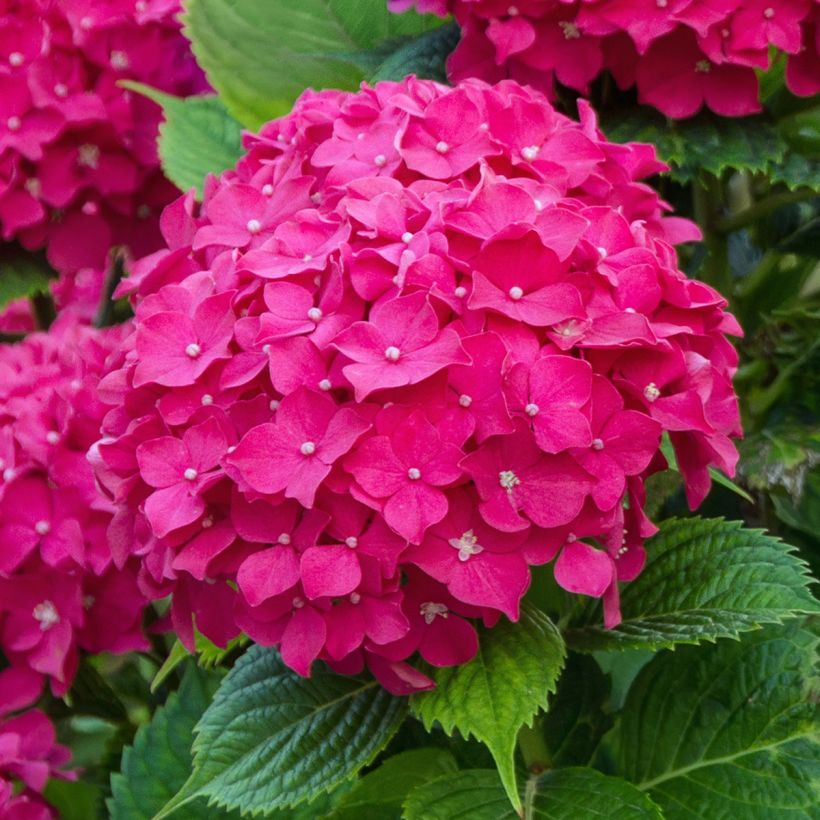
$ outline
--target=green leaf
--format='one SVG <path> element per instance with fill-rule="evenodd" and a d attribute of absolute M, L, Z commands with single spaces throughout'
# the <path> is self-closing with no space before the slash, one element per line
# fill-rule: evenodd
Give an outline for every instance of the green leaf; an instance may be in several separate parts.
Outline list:
<path fill-rule="evenodd" d="M 254 645 L 241 657 L 221 685 L 214 700 L 197 725 L 194 746 L 194 773 L 178 795 L 165 807 L 160 817 L 198 797 L 208 797 L 209 804 L 251 812 L 293 807 L 332 789 L 369 764 L 390 740 L 407 713 L 407 700 L 392 696 L 373 679 L 335 674 L 318 663 L 309 679 L 303 678 L 286 667 L 275 650 Z"/>
<path fill-rule="evenodd" d="M 509 798 L 517 808 L 520 804 L 516 783 L 513 757 L 518 730 L 525 725 L 531 725 L 537 710 L 546 708 L 549 693 L 554 691 L 565 657 L 564 643 L 557 629 L 545 614 L 531 606 L 524 606 L 519 623 L 502 622 L 492 629 L 481 631 L 478 655 L 467 664 L 433 670 L 437 688 L 411 697 L 412 707 L 428 729 L 437 721 L 449 735 L 456 729 L 466 737 L 472 736 L 486 744 L 493 756 Z"/>
<path fill-rule="evenodd" d="M 556 767 L 589 763 L 601 737 L 611 727 L 611 719 L 604 711 L 603 707 L 609 696 L 609 682 L 596 661 L 588 656 L 571 653 L 559 682 L 557 691 L 550 701 L 547 713 L 542 723 L 543 735 L 549 751 L 551 766 Z"/>
<path fill-rule="evenodd" d="M 663 820 L 660 811 L 650 798 L 622 779 L 605 775 L 590 768 L 555 769 L 538 778 L 533 777 L 527 785 L 524 796 L 527 820 L 583 820 L 600 817 L 610 820 Z M 405 804 L 404 820 L 518 820 L 519 816 L 510 806 L 496 772 L 476 769 L 464 771 L 429 782 L 413 791 Z"/>
<path fill-rule="evenodd" d="M 48 782 L 43 796 L 53 808 L 57 810 L 60 820 L 87 820 L 98 816 L 102 803 L 102 791 L 99 787 L 80 781 L 70 781 L 53 779 Z"/>
<path fill-rule="evenodd" d="M 414 12 L 397 15 L 390 13 L 384 0 L 216 0 L 189 0 L 184 21 L 186 35 L 191 39 L 195 56 L 230 111 L 245 126 L 254 129 L 271 119 L 283 115 L 306 87 L 355 89 L 373 68 L 373 57 L 366 53 L 394 38 L 419 34 L 442 25 L 441 20 L 432 15 L 419 15 Z"/>
<path fill-rule="evenodd" d="M 191 742 L 194 727 L 211 700 L 219 685 L 219 676 L 206 673 L 189 662 L 179 691 L 171 694 L 164 706 L 157 709 L 150 723 L 141 727 L 136 735 L 133 745 L 125 748 L 122 757 L 121 772 L 111 775 L 112 796 L 108 802 L 108 807 L 112 820 L 149 820 L 175 795 L 190 775 L 192 763 Z M 208 812 L 204 799 L 172 815 L 177 820 L 193 820 L 206 816 L 217 818 L 230 816 L 221 812 Z"/>
<path fill-rule="evenodd" d="M 65 699 L 75 714 L 94 715 L 108 721 L 119 722 L 126 721 L 128 717 L 125 707 L 114 690 L 98 671 L 86 660 L 80 664 L 76 675 L 69 692 Z"/>
<path fill-rule="evenodd" d="M 178 98 L 136 82 L 123 81 L 122 86 L 144 95 L 161 106 L 165 118 L 159 129 L 158 150 L 164 174 L 181 190 L 186 192 L 194 187 L 200 199 L 204 180 L 209 173 L 217 175 L 234 166 L 243 153 L 241 143 L 241 126 L 229 113 L 222 101 L 215 94 Z"/>
<path fill-rule="evenodd" d="M 620 773 L 648 793 L 661 806 L 667 820 L 734 817 L 746 820 L 780 820 L 817 817 L 817 782 L 820 775 L 820 745 L 816 744 L 817 714 L 816 637 L 794 622 L 785 627 L 771 628 L 744 637 L 740 642 L 722 642 L 714 647 L 686 648 L 660 654 L 642 670 L 630 691 L 623 714 L 616 757 Z"/>
<path fill-rule="evenodd" d="M 1 244 L 0 249 L 0 310 L 16 299 L 26 298 L 47 291 L 50 280 L 56 275 L 41 255 L 28 252 L 13 244 Z"/>
<path fill-rule="evenodd" d="M 339 801 L 336 808 L 323 820 L 400 820 L 402 804 L 409 793 L 415 788 L 431 780 L 456 771 L 458 767 L 454 757 L 447 750 L 435 748 L 423 748 L 406 751 L 389 758 L 380 766 L 357 782 Z"/>
<path fill-rule="evenodd" d="M 653 109 L 641 107 L 614 112 L 602 120 L 602 127 L 609 138 L 619 142 L 635 141 L 652 143 L 656 146 L 660 157 L 672 166 L 672 176 L 683 182 L 693 181 L 702 170 L 718 176 L 726 169 L 766 172 L 772 163 L 782 162 L 786 153 L 786 144 L 779 134 L 773 121 L 767 115 L 739 118 L 720 117 L 708 111 L 686 120 L 669 120 Z"/>
<path fill-rule="evenodd" d="M 444 83 L 448 82 L 445 63 L 447 58 L 459 41 L 461 31 L 457 23 L 452 22 L 409 41 L 392 52 L 378 67 L 371 78 L 371 82 L 386 80 L 399 81 L 411 73 L 420 78 L 431 79 Z"/>
<path fill-rule="evenodd" d="M 809 578 L 805 563 L 793 554 L 793 548 L 759 530 L 746 529 L 739 523 L 713 519 L 688 518 L 665 521 L 660 533 L 647 543 L 647 566 L 636 580 L 624 586 L 621 597 L 622 623 L 609 631 L 602 627 L 599 603 L 587 608 L 579 624 L 565 633 L 569 646 L 582 650 L 629 648 L 660 648 L 682 643 L 694 644 L 723 637 L 733 637 L 767 623 L 778 623 L 799 613 L 820 611 L 820 606 L 808 590 Z"/>

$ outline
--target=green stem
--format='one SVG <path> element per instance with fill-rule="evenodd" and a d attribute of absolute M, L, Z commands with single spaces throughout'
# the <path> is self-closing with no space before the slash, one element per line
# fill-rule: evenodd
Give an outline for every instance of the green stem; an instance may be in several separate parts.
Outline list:
<path fill-rule="evenodd" d="M 94 322 L 94 326 L 98 328 L 107 327 L 113 323 L 113 314 L 114 306 L 113 295 L 124 274 L 124 253 L 116 248 L 113 253 L 111 264 L 107 272 L 103 289 Z"/>
<path fill-rule="evenodd" d="M 53 300 L 48 292 L 41 292 L 34 295 L 31 299 L 32 307 L 36 326 L 39 330 L 46 331 L 50 326 L 56 317 L 56 312 Z"/>
<path fill-rule="evenodd" d="M 539 775 L 551 767 L 551 757 L 542 732 L 541 720 L 536 718 L 532 727 L 522 726 L 517 737 L 517 743 L 528 771 L 532 774 Z"/>
<path fill-rule="evenodd" d="M 723 293 L 728 293 L 731 285 L 731 275 L 729 263 L 728 243 L 724 235 L 715 230 L 715 225 L 720 218 L 720 214 L 723 204 L 723 192 L 720 180 L 712 174 L 702 174 L 700 179 L 693 184 L 693 197 L 694 215 L 704 234 L 704 243 L 707 255 L 697 276 Z"/>
<path fill-rule="evenodd" d="M 714 231 L 721 235 L 725 235 L 741 229 L 758 221 L 769 214 L 785 206 L 809 200 L 818 196 L 817 190 L 809 189 L 801 189 L 794 191 L 785 191 L 772 195 L 737 213 L 716 218 L 713 224 Z"/>

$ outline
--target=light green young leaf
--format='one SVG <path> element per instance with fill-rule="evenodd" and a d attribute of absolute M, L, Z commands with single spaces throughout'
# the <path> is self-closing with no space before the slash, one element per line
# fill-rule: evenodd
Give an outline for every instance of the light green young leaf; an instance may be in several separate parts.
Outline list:
<path fill-rule="evenodd" d="M 201 198 L 204 179 L 209 173 L 218 174 L 234 166 L 242 154 L 240 125 L 229 113 L 220 99 L 212 94 L 182 98 L 170 95 L 139 83 L 125 81 L 121 84 L 130 90 L 144 95 L 162 107 L 165 120 L 159 127 L 158 150 L 164 173 L 181 191 L 196 188 L 197 196 Z"/>
<path fill-rule="evenodd" d="M 564 634 L 570 647 L 584 651 L 621 648 L 661 648 L 680 643 L 694 644 L 723 637 L 734 637 L 768 623 L 779 623 L 798 614 L 820 611 L 820 605 L 809 592 L 809 577 L 805 563 L 794 555 L 793 548 L 759 530 L 746 529 L 739 523 L 713 519 L 688 518 L 665 521 L 660 533 L 647 543 L 648 561 L 641 575 L 623 588 L 621 598 L 622 623 L 609 631 L 601 625 L 602 617 L 597 604 L 588 608 L 576 624 Z"/>
<path fill-rule="evenodd" d="M 13 244 L 4 244 L 0 250 L 0 309 L 18 299 L 34 296 L 47 290 L 51 279 L 57 275 L 40 255 L 28 252 Z"/>
<path fill-rule="evenodd" d="M 525 725 L 530 725 L 538 709 L 546 709 L 549 692 L 553 692 L 564 663 L 565 646 L 558 630 L 545 614 L 532 607 L 524 606 L 519 623 L 502 622 L 490 630 L 481 630 L 479 653 L 467 664 L 433 670 L 432 675 L 436 682 L 436 689 L 415 695 L 411 699 L 412 707 L 428 729 L 437 721 L 449 735 L 456 729 L 465 737 L 472 736 L 486 744 L 493 755 L 509 799 L 517 809 L 520 805 L 513 759 L 518 730 Z"/>
<path fill-rule="evenodd" d="M 211 83 L 234 116 L 247 127 L 254 129 L 271 119 L 285 114 L 306 87 L 355 89 L 374 68 L 374 56 L 368 53 L 392 39 L 420 34 L 441 25 L 442 20 L 432 15 L 419 15 L 412 11 L 400 15 L 390 14 L 383 0 L 188 0 L 184 31 L 191 40 L 198 62 L 205 70 Z M 385 59 L 383 53 L 375 65 Z"/>
<path fill-rule="evenodd" d="M 401 817 L 402 804 L 409 793 L 415 788 L 431 780 L 456 771 L 458 767 L 453 754 L 443 749 L 431 747 L 406 751 L 389 758 L 376 769 L 357 781 L 349 791 L 341 797 L 335 809 L 322 820 L 396 820 Z"/>
<path fill-rule="evenodd" d="M 524 820 L 583 820 L 600 817 L 609 820 L 663 820 L 660 810 L 648 797 L 625 780 L 605 775 L 593 769 L 579 767 L 553 770 L 538 778 L 531 778 L 524 790 Z M 404 820 L 519 820 L 520 815 L 511 807 L 497 773 L 491 770 L 473 769 L 442 777 L 421 786 L 411 793 L 405 804 Z"/>
<path fill-rule="evenodd" d="M 784 627 L 772 627 L 743 637 L 740 642 L 723 642 L 711 647 L 684 647 L 673 653 L 663 652 L 641 671 L 627 697 L 617 741 L 616 759 L 619 773 L 648 793 L 661 807 L 667 820 L 731 817 L 747 820 L 802 820 L 817 817 L 817 787 L 820 774 L 820 746 L 817 742 L 817 638 L 795 621 Z"/>
<path fill-rule="evenodd" d="M 303 678 L 286 667 L 275 650 L 254 645 L 241 657 L 221 685 L 214 700 L 196 727 L 193 776 L 165 807 L 158 817 L 170 816 L 172 811 L 200 797 L 207 797 L 209 804 L 253 813 L 297 806 L 331 790 L 370 763 L 389 741 L 408 712 L 406 699 L 392 696 L 373 679 L 335 674 L 318 663 L 309 679 Z"/>

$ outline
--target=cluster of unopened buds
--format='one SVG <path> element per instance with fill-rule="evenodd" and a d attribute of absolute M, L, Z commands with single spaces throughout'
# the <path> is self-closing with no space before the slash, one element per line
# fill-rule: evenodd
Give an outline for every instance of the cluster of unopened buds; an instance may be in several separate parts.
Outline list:
<path fill-rule="evenodd" d="M 108 500 L 99 493 L 86 453 L 97 437 L 104 407 L 96 397 L 96 387 L 107 358 L 127 332 L 126 326 L 100 331 L 82 325 L 67 313 L 46 333 L 31 334 L 20 344 L 0 346 L 0 585 L 0 651 L 13 669 L 27 671 L 50 681 L 53 693 L 60 695 L 69 689 L 77 667 L 80 648 L 92 652 L 120 652 L 148 648 L 141 628 L 145 599 L 138 590 L 133 557 L 113 555 L 106 538 L 114 510 Z"/>
<path fill-rule="evenodd" d="M 757 71 L 769 68 L 775 50 L 786 58 L 785 80 L 792 93 L 807 96 L 820 92 L 820 0 L 552 0 L 387 0 L 392 10 L 400 12 L 414 5 L 418 11 L 454 15 L 462 30 L 462 39 L 447 63 L 449 76 L 455 81 L 475 75 L 491 82 L 508 77 L 554 95 L 556 82 L 586 95 L 591 82 L 607 70 L 621 89 L 637 86 L 640 101 L 653 106 L 672 118 L 689 118 L 704 105 L 722 116 L 742 116 L 759 111 Z"/>
<path fill-rule="evenodd" d="M 58 816 L 42 795 L 49 778 L 75 779 L 77 773 L 63 770 L 70 757 L 69 749 L 57 743 L 55 730 L 46 714 L 37 709 L 30 708 L 38 696 L 41 688 L 39 676 L 24 669 L 7 669 L 0 672 L 0 815 L 6 820 L 51 820 Z"/>
<path fill-rule="evenodd" d="M 83 0 L 9 0 L 0 15 L 0 238 L 20 241 L 28 250 L 45 248 L 51 266 L 63 276 L 55 291 L 58 302 L 88 317 L 99 299 L 110 250 L 121 245 L 139 256 L 159 248 L 158 218 L 162 208 L 179 193 L 160 173 L 155 141 L 161 114 L 158 105 L 118 85 L 122 80 L 135 80 L 182 96 L 200 91 L 206 86 L 176 19 L 181 4 L 164 0 L 110 0 L 94 3 Z M 1 323 L 5 331 L 18 329 L 20 307 Z"/>
<path fill-rule="evenodd" d="M 242 631 L 259 643 L 279 645 L 285 663 L 305 675 L 318 657 L 343 673 L 369 667 L 390 690 L 404 694 L 433 684 L 407 661 L 417 655 L 438 666 L 467 662 L 477 650 L 476 620 L 517 619 L 533 566 L 554 561 L 555 578 L 564 589 L 603 599 L 606 624 L 619 623 L 618 583 L 637 576 L 645 559 L 643 540 L 656 530 L 643 513 L 645 477 L 667 466 L 658 447 L 668 431 L 693 506 L 709 491 L 709 465 L 733 472 L 739 421 L 731 380 L 737 357 L 726 335 L 740 332 L 717 292 L 679 272 L 673 244 L 699 237 L 692 223 L 666 215 L 668 207 L 642 179 L 663 169 L 650 146 L 606 142 L 589 107 L 582 104 L 578 123 L 556 112 L 541 94 L 508 81 L 495 86 L 472 80 L 451 88 L 412 78 L 355 92 L 305 92 L 290 115 L 247 137 L 247 153 L 237 168 L 207 182 L 201 206 L 190 193 L 169 206 L 161 220 L 168 248 L 140 261 L 119 292 L 133 297 L 137 317 L 119 363 L 100 383 L 100 396 L 111 405 L 91 461 L 118 510 L 109 534 L 116 553 L 140 556 L 140 587 L 153 598 L 173 595 L 169 624 L 192 647 L 195 627 L 220 645 Z"/>

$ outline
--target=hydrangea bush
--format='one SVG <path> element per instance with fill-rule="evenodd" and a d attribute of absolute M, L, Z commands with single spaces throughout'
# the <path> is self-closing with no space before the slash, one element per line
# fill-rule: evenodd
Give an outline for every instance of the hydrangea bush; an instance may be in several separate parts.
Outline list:
<path fill-rule="evenodd" d="M 684 0 L 495 3 L 439 0 L 186 0 L 182 18 L 177 0 L 0 0 L 0 177 L 0 819 L 275 816 L 299 820 L 513 818 L 813 818 L 816 800 L 817 640 L 809 565 L 817 570 L 820 491 L 817 223 L 820 213 L 817 4 Z"/>
<path fill-rule="evenodd" d="M 155 141 L 162 112 L 156 104 L 120 85 L 123 80 L 138 81 L 174 94 L 191 95 L 208 87 L 175 18 L 181 4 L 172 0 L 108 0 L 98 3 L 81 0 L 10 0 L 3 4 L 0 30 L 0 228 L 3 241 L 16 240 L 29 249 L 45 249 L 50 265 L 62 276 L 54 291 L 59 306 L 69 307 L 87 320 L 93 315 L 100 298 L 112 248 L 125 247 L 139 257 L 159 247 L 158 217 L 163 207 L 177 195 L 174 186 L 161 174 Z M 12 317 L 7 317 L 3 330 L 16 330 Z"/>
<path fill-rule="evenodd" d="M 205 636 L 220 644 L 241 630 L 261 644 L 281 644 L 283 661 L 304 675 L 318 656 L 341 670 L 359 670 L 365 662 L 391 690 L 402 693 L 432 684 L 401 664 L 416 653 L 437 667 L 465 662 L 477 652 L 476 633 L 466 618 L 517 620 L 531 565 L 553 561 L 557 583 L 571 592 L 604 598 L 606 625 L 619 623 L 618 581 L 634 579 L 644 564 L 643 539 L 658 530 L 644 513 L 644 478 L 665 467 L 660 435 L 671 433 L 693 507 L 707 495 L 710 463 L 733 474 L 739 421 L 731 380 L 737 357 L 725 334 L 740 332 L 717 292 L 682 275 L 671 242 L 698 236 L 695 225 L 664 214 L 669 207 L 639 179 L 663 168 L 650 146 L 608 144 L 586 107 L 579 124 L 556 112 L 541 95 L 511 82 L 493 87 L 469 80 L 452 89 L 413 79 L 347 93 L 307 93 L 289 116 L 261 128 L 236 170 L 210 182 L 201 207 L 182 197 L 165 214 L 168 249 L 144 261 L 124 289 L 136 292 L 136 319 L 122 367 L 104 380 L 102 397 L 115 402 L 98 449 L 101 480 L 121 509 L 112 539 L 125 538 L 143 558 L 143 586 L 163 597 L 176 588 L 171 616 L 192 648 L 191 613 Z"/>
<path fill-rule="evenodd" d="M 448 74 L 455 82 L 474 75 L 493 82 L 507 77 L 529 84 L 553 96 L 556 83 L 587 95 L 592 81 L 607 70 L 621 89 L 636 87 L 640 101 L 675 119 L 690 117 L 704 106 L 721 115 L 735 117 L 760 111 L 757 70 L 769 68 L 774 52 L 786 57 L 785 80 L 792 93 L 808 97 L 820 92 L 820 5 L 814 0 L 719 0 L 523 0 L 514 4 L 501 0 L 388 0 L 388 5 L 396 12 L 415 6 L 420 12 L 454 16 L 461 28 L 461 42 L 448 60 Z"/>

